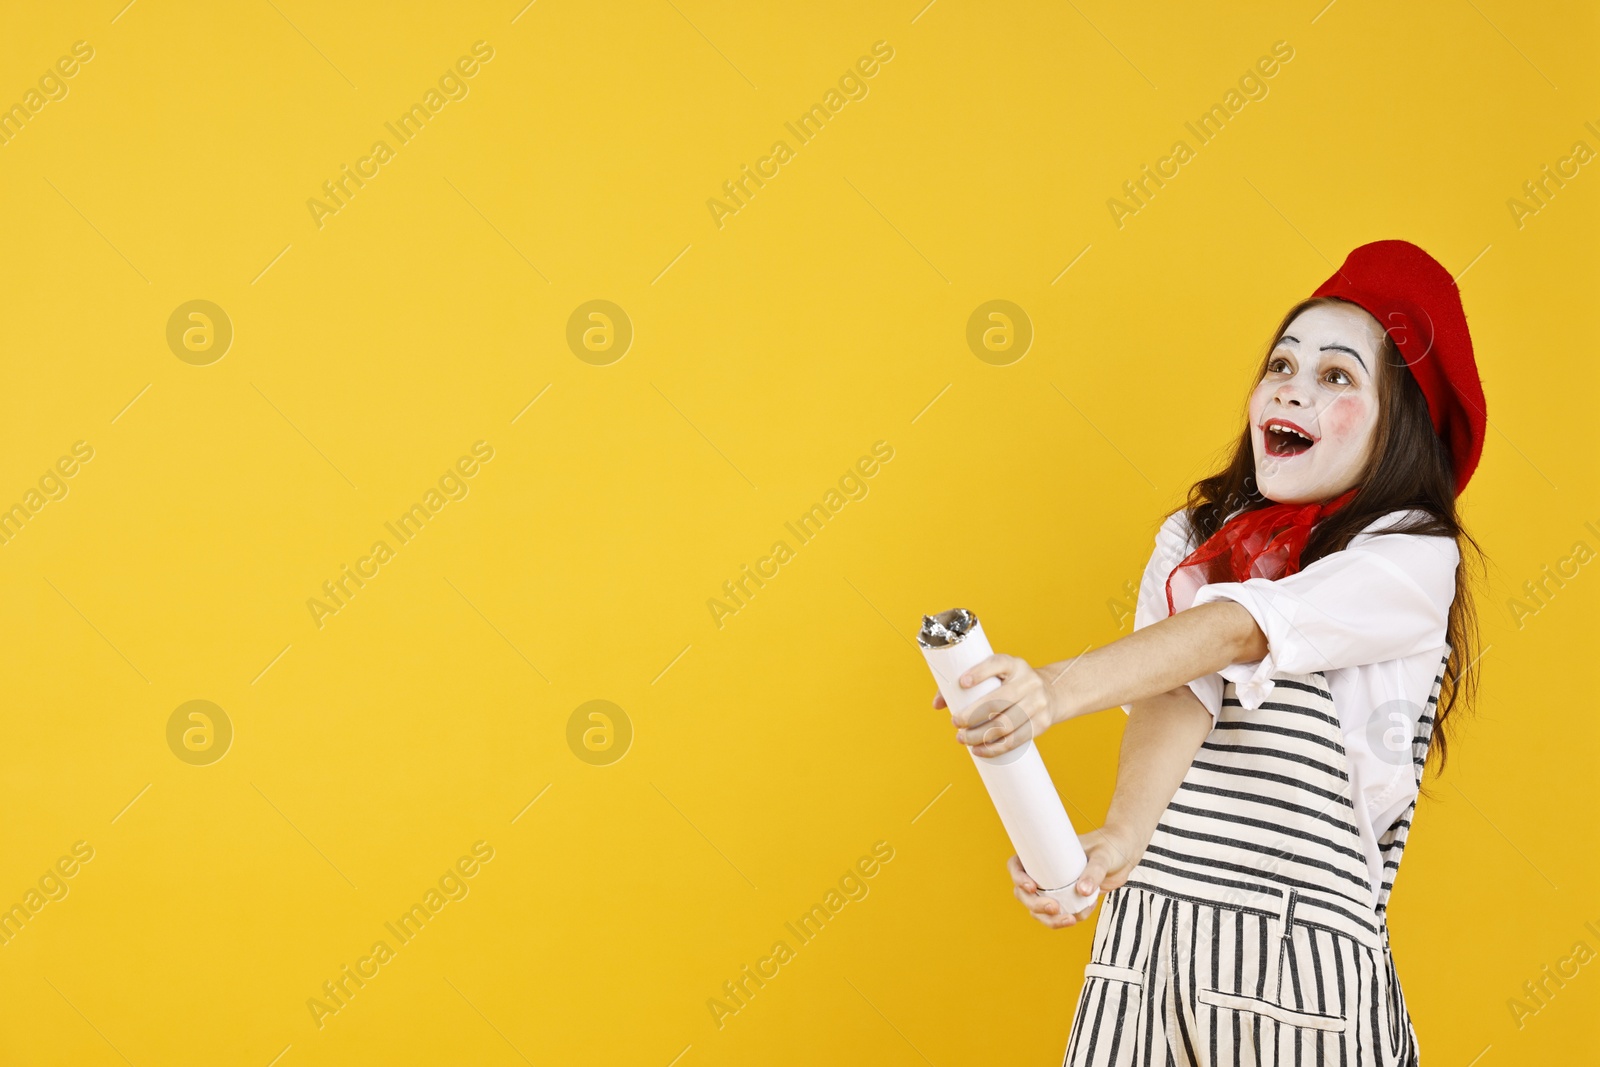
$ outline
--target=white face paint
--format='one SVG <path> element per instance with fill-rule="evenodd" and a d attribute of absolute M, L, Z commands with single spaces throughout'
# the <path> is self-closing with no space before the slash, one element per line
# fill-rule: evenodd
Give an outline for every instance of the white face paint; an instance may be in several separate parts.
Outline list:
<path fill-rule="evenodd" d="M 1354 304 L 1341 302 L 1307 308 L 1291 322 L 1269 356 L 1265 375 L 1252 392 L 1249 408 L 1257 490 L 1274 502 L 1298 504 L 1327 501 L 1354 486 L 1374 444 L 1379 405 L 1376 358 L 1383 338 L 1383 327 L 1369 313 Z M 1266 429 L 1279 423 L 1298 429 L 1310 442 L 1296 434 Z"/>

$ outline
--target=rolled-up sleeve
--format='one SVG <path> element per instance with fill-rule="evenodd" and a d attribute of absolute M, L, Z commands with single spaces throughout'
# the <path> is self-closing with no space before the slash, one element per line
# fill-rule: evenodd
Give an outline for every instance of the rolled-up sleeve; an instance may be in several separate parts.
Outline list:
<path fill-rule="evenodd" d="M 1180 509 L 1167 518 L 1157 533 L 1154 549 L 1143 574 L 1135 611 L 1134 631 L 1169 617 L 1165 589 L 1166 579 L 1173 569 L 1191 550 L 1186 512 Z M 1226 679 L 1219 673 L 1211 673 L 1186 683 L 1210 712 L 1214 722 L 1220 713 Z M 1123 712 L 1131 714 L 1131 704 L 1121 704 Z"/>
<path fill-rule="evenodd" d="M 1225 599 L 1240 603 L 1251 615 L 1267 639 L 1268 652 L 1261 660 L 1231 664 L 1218 672 L 1222 678 L 1235 682 L 1242 707 L 1255 708 L 1272 693 L 1274 673 L 1305 674 L 1402 658 L 1444 645 L 1460 555 L 1456 542 L 1448 537 L 1379 532 L 1356 534 L 1346 548 L 1318 559 L 1297 573 L 1274 580 L 1259 578 L 1203 586 L 1195 595 L 1194 606 Z"/>

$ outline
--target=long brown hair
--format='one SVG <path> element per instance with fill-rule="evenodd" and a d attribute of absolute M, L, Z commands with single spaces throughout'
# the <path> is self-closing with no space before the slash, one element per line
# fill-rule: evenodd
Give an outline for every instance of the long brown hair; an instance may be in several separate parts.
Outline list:
<path fill-rule="evenodd" d="M 1386 331 L 1378 350 L 1378 414 L 1373 446 L 1351 501 L 1315 526 L 1300 556 L 1301 568 L 1348 545 L 1351 538 L 1377 519 L 1392 512 L 1415 509 L 1425 513 L 1389 527 L 1385 531 L 1451 537 L 1462 552 L 1456 575 L 1456 592 L 1448 613 L 1446 639 L 1450 647 L 1435 718 L 1430 757 L 1437 752 L 1439 773 L 1443 772 L 1447 746 L 1444 723 L 1458 705 L 1468 709 L 1476 702 L 1478 629 L 1472 586 L 1473 572 L 1482 570 L 1483 550 L 1462 525 L 1456 505 L 1454 468 L 1447 446 L 1434 431 L 1424 395 Z M 1191 486 L 1185 508 L 1195 544 L 1204 543 L 1235 511 L 1252 511 L 1273 504 L 1258 491 L 1249 417 L 1227 466 Z M 1252 387 L 1264 376 L 1273 350 L 1294 319 L 1307 308 L 1343 301 L 1330 296 L 1303 300 L 1286 312 L 1261 360 Z M 1478 565 L 1469 571 L 1469 557 Z"/>

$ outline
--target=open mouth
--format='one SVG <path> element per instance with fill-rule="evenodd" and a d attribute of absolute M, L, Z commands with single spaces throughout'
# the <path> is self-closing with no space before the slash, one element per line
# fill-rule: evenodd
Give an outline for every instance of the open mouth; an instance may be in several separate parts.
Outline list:
<path fill-rule="evenodd" d="M 1265 450 L 1268 455 L 1275 457 L 1288 457 L 1306 453 L 1315 443 L 1314 439 L 1299 429 L 1287 423 L 1275 420 L 1267 422 L 1263 428 Z"/>

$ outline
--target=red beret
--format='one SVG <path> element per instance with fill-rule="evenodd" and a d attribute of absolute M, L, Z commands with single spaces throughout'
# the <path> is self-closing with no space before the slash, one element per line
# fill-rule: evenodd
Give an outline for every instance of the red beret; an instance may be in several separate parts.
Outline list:
<path fill-rule="evenodd" d="M 1463 491 L 1479 460 L 1486 428 L 1486 406 L 1459 290 L 1448 271 L 1420 247 L 1402 240 L 1384 240 L 1365 244 L 1351 251 L 1341 267 L 1316 290 L 1313 297 L 1331 296 L 1352 302 L 1369 312 L 1388 332 L 1424 394 L 1435 432 L 1446 443 L 1454 464 L 1457 496 Z"/>

